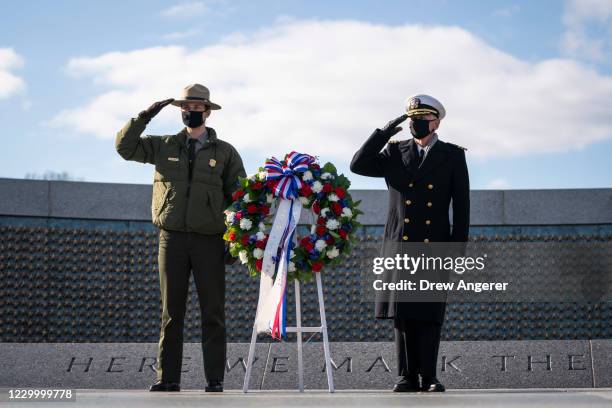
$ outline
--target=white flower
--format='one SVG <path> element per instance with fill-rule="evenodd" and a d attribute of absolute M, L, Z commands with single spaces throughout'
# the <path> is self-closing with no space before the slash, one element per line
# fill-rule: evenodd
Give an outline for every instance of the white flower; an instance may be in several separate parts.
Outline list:
<path fill-rule="evenodd" d="M 247 218 L 244 218 L 240 220 L 240 228 L 243 230 L 247 231 L 251 229 L 252 227 L 252 221 Z"/>
<path fill-rule="evenodd" d="M 329 219 L 326 223 L 326 227 L 330 230 L 334 230 L 338 229 L 339 225 L 340 225 L 338 221 L 334 219 Z"/>
<path fill-rule="evenodd" d="M 257 241 L 261 241 L 265 239 L 265 234 L 261 231 L 260 231 L 256 233 L 256 239 Z"/>
<path fill-rule="evenodd" d="M 327 172 L 321 174 L 321 179 L 327 180 L 328 179 L 332 179 L 333 177 L 331 173 Z"/>
<path fill-rule="evenodd" d="M 264 180 L 266 179 L 267 173 L 264 171 L 260 171 L 258 174 L 258 176 L 259 180 L 265 181 Z"/>
<path fill-rule="evenodd" d="M 351 209 L 347 207 L 345 207 L 344 209 L 343 207 L 342 215 L 350 219 L 352 216 L 353 215 Z"/>
<path fill-rule="evenodd" d="M 248 255 L 246 250 L 243 250 L 239 252 L 239 258 L 243 265 L 244 264 L 248 263 Z"/>
<path fill-rule="evenodd" d="M 302 178 L 304 181 L 308 181 L 313 179 L 313 174 L 309 170 L 305 172 L 304 171 Z"/>
<path fill-rule="evenodd" d="M 296 270 L 296 268 L 295 263 L 290 261 L 288 264 L 288 271 L 291 272 L 295 272 Z"/>
<path fill-rule="evenodd" d="M 293 249 L 292 251 L 291 249 L 289 258 L 291 259 L 295 257 L 296 255 L 296 254 Z"/>
<path fill-rule="evenodd" d="M 323 185 L 318 180 L 314 182 L 312 186 L 312 189 L 314 193 L 318 193 L 322 191 L 323 187 Z"/>
<path fill-rule="evenodd" d="M 335 194 L 333 193 L 328 196 L 328 198 L 329 200 L 335 202 L 339 201 L 339 197 Z"/>
<path fill-rule="evenodd" d="M 273 194 L 270 193 L 266 195 L 266 200 L 268 204 L 270 204 L 274 201 L 274 197 Z"/>
<path fill-rule="evenodd" d="M 326 208 L 321 209 L 320 213 L 321 217 L 326 218 L 326 214 L 331 211 L 330 210 L 330 209 L 326 207 Z"/>
<path fill-rule="evenodd" d="M 331 259 L 336 258 L 340 254 L 339 250 L 335 247 L 334 247 L 326 252 L 326 256 Z"/>
<path fill-rule="evenodd" d="M 259 259 L 263 258 L 264 254 L 264 252 L 263 250 L 259 248 L 255 248 L 253 251 L 253 255 L 255 259 Z"/>
<path fill-rule="evenodd" d="M 243 201 L 246 203 L 250 203 L 252 201 L 248 193 L 246 193 L 243 197 Z"/>
<path fill-rule="evenodd" d="M 258 225 L 259 232 L 260 231 L 265 233 L 266 229 L 266 227 L 264 223 L 265 222 L 260 222 Z"/>
<path fill-rule="evenodd" d="M 227 212 L 226 217 L 226 222 L 230 224 L 233 224 L 235 220 L 235 212 Z"/>
<path fill-rule="evenodd" d="M 315 234 L 316 232 L 316 225 L 312 225 L 311 228 L 311 234 Z"/>
<path fill-rule="evenodd" d="M 322 251 L 327 245 L 327 243 L 323 240 L 320 239 L 315 242 L 315 247 L 318 251 Z"/>
<path fill-rule="evenodd" d="M 301 196 L 300 195 L 299 199 L 302 205 L 303 206 L 307 206 L 309 202 L 308 198 Z"/>

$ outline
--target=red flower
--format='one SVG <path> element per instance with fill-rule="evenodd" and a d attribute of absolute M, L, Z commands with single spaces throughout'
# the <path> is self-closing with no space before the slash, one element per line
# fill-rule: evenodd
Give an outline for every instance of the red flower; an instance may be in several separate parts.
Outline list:
<path fill-rule="evenodd" d="M 322 190 L 323 192 L 328 193 L 332 191 L 333 190 L 333 186 L 329 183 L 325 183 Z"/>
<path fill-rule="evenodd" d="M 339 234 L 342 239 L 346 239 L 348 234 L 347 232 L 341 229 L 339 230 Z"/>
<path fill-rule="evenodd" d="M 341 187 L 337 187 L 335 190 L 335 194 L 341 199 L 343 199 L 346 195 L 346 191 Z"/>
<path fill-rule="evenodd" d="M 244 191 L 239 189 L 240 190 L 236 190 L 232 195 L 232 199 L 235 201 L 242 197 L 245 193 Z"/>
<path fill-rule="evenodd" d="M 248 245 L 249 241 L 249 236 L 250 235 L 246 234 L 242 236 L 241 241 L 242 245 Z"/>
<path fill-rule="evenodd" d="M 317 220 L 317 224 L 320 225 L 325 225 L 326 222 L 324 218 L 320 217 Z"/>
<path fill-rule="evenodd" d="M 257 205 L 253 204 L 249 204 L 247 207 L 247 211 L 249 214 L 253 214 L 257 213 L 258 210 Z"/>
<path fill-rule="evenodd" d="M 310 240 L 309 237 L 304 237 L 301 241 L 301 246 L 305 248 L 308 252 L 310 252 L 314 249 L 314 245 L 313 244 Z"/>
<path fill-rule="evenodd" d="M 266 183 L 269 188 L 273 190 L 276 186 L 277 185 L 277 181 L 273 180 L 268 180 Z"/>
<path fill-rule="evenodd" d="M 320 169 L 320 167 L 317 163 L 313 163 L 309 166 L 313 169 Z"/>
<path fill-rule="evenodd" d="M 317 227 L 316 228 L 316 234 L 319 236 L 323 236 L 325 233 L 326 232 L 326 228 L 324 226 L 320 225 Z"/>
<path fill-rule="evenodd" d="M 265 243 L 264 241 L 257 241 L 256 240 L 255 245 L 256 248 L 265 249 L 266 244 Z"/>
<path fill-rule="evenodd" d="M 313 192 L 311 188 L 308 184 L 304 183 L 302 185 L 301 191 L 303 196 L 305 197 L 309 197 L 311 196 Z"/>
<path fill-rule="evenodd" d="M 322 269 L 323 265 L 323 263 L 321 262 L 313 262 L 311 266 L 313 272 L 318 272 Z"/>
<path fill-rule="evenodd" d="M 333 212 L 337 215 L 340 215 L 342 212 L 342 207 L 339 203 L 335 202 L 334 201 L 331 205 L 331 208 Z"/>
<path fill-rule="evenodd" d="M 267 216 L 269 213 L 270 207 L 265 205 L 262 205 L 260 209 L 261 213 L 265 216 Z"/>
<path fill-rule="evenodd" d="M 315 214 L 320 214 L 320 206 L 318 201 L 314 201 L 312 205 L 312 209 Z"/>
<path fill-rule="evenodd" d="M 235 242 L 236 237 L 236 233 L 232 231 L 228 235 L 228 240 L 233 242 L 234 240 Z"/>
<path fill-rule="evenodd" d="M 256 269 L 259 271 L 261 271 L 263 262 L 263 259 L 259 259 L 257 260 L 256 261 Z"/>
<path fill-rule="evenodd" d="M 254 190 L 259 190 L 263 188 L 263 184 L 261 182 L 257 181 L 251 185 L 251 188 Z"/>
<path fill-rule="evenodd" d="M 326 243 L 329 245 L 333 244 L 334 243 L 334 239 L 331 235 L 326 239 Z"/>
<path fill-rule="evenodd" d="M 238 212 L 235 214 L 235 218 L 238 220 L 241 220 L 243 216 L 243 213 L 242 212 Z"/>

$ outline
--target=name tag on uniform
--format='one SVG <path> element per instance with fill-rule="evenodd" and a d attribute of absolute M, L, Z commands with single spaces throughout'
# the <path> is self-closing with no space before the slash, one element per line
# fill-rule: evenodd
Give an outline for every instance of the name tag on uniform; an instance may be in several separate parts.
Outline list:
<path fill-rule="evenodd" d="M 168 157 L 168 160 L 171 161 L 178 162 L 179 160 L 179 158 L 177 157 Z"/>

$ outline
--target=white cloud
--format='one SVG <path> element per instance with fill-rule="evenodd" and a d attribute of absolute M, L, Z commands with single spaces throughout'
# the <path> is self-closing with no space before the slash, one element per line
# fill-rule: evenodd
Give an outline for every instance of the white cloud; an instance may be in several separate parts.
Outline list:
<path fill-rule="evenodd" d="M 25 88 L 25 83 L 23 79 L 13 73 L 13 70 L 21 68 L 24 63 L 22 57 L 11 48 L 0 48 L 0 100 L 5 99 L 17 93 Z"/>
<path fill-rule="evenodd" d="M 182 39 L 190 37 L 192 37 L 201 33 L 201 31 L 200 30 L 192 29 L 194 30 L 190 30 L 174 32 L 163 35 L 162 38 L 163 39 L 167 41 L 173 41 Z"/>
<path fill-rule="evenodd" d="M 490 189 L 506 189 L 510 187 L 509 183 L 506 179 L 502 178 L 497 178 L 492 180 L 487 184 L 487 188 Z"/>
<path fill-rule="evenodd" d="M 202 2 L 190 2 L 188 3 L 183 3 L 172 6 L 161 11 L 161 15 L 168 17 L 189 17 L 204 14 L 209 8 Z"/>
<path fill-rule="evenodd" d="M 612 57 L 612 1 L 608 0 L 566 0 L 563 22 L 566 28 L 562 39 L 562 50 L 567 54 L 571 56 L 585 58 L 597 61 L 603 61 Z"/>
<path fill-rule="evenodd" d="M 287 21 L 253 34 L 235 35 L 218 44 L 195 49 L 173 46 L 110 53 L 91 58 L 75 58 L 69 62 L 68 69 L 75 77 L 90 80 L 107 89 L 80 106 L 60 112 L 50 123 L 84 134 L 93 134 L 103 138 L 113 138 L 126 120 L 154 101 L 177 95 L 186 84 L 200 82 L 210 87 L 212 100 L 222 105 L 223 109 L 212 114 L 210 124 L 219 130 L 220 136 L 252 155 L 264 158 L 271 154 L 279 155 L 292 150 L 304 151 L 345 165 L 374 128 L 401 114 L 405 98 L 415 93 L 431 93 L 445 104 L 447 113 L 439 132 L 441 138 L 467 147 L 470 157 L 496 157 L 572 150 L 612 137 L 611 101 L 612 97 L 612 79 L 569 59 L 551 59 L 534 63 L 521 60 L 492 47 L 465 30 L 456 27 L 388 26 L 349 21 Z M 177 109 L 169 106 L 156 118 L 149 130 L 175 131 L 182 127 Z M 408 137 L 405 130 L 397 136 Z"/>

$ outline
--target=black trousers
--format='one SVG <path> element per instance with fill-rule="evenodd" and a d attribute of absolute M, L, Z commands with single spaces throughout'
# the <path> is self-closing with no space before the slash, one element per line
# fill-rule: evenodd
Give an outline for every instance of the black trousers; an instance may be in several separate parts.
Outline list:
<path fill-rule="evenodd" d="M 157 379 L 167 382 L 180 382 L 181 376 L 183 348 L 183 331 L 190 276 L 192 271 L 198 295 L 201 319 L 204 371 L 207 381 L 223 381 L 226 361 L 225 292 L 224 242 L 221 235 L 206 235 L 190 232 L 171 231 L 161 229 L 159 236 L 159 271 L 162 308 L 161 327 L 157 363 Z"/>
<path fill-rule="evenodd" d="M 428 382 L 436 377 L 436 373 L 437 359 L 442 325 L 434 322 L 421 321 L 396 317 L 394 321 L 395 342 L 398 365 L 398 376 L 413 377 L 415 380 L 420 373 L 424 383 Z"/>

